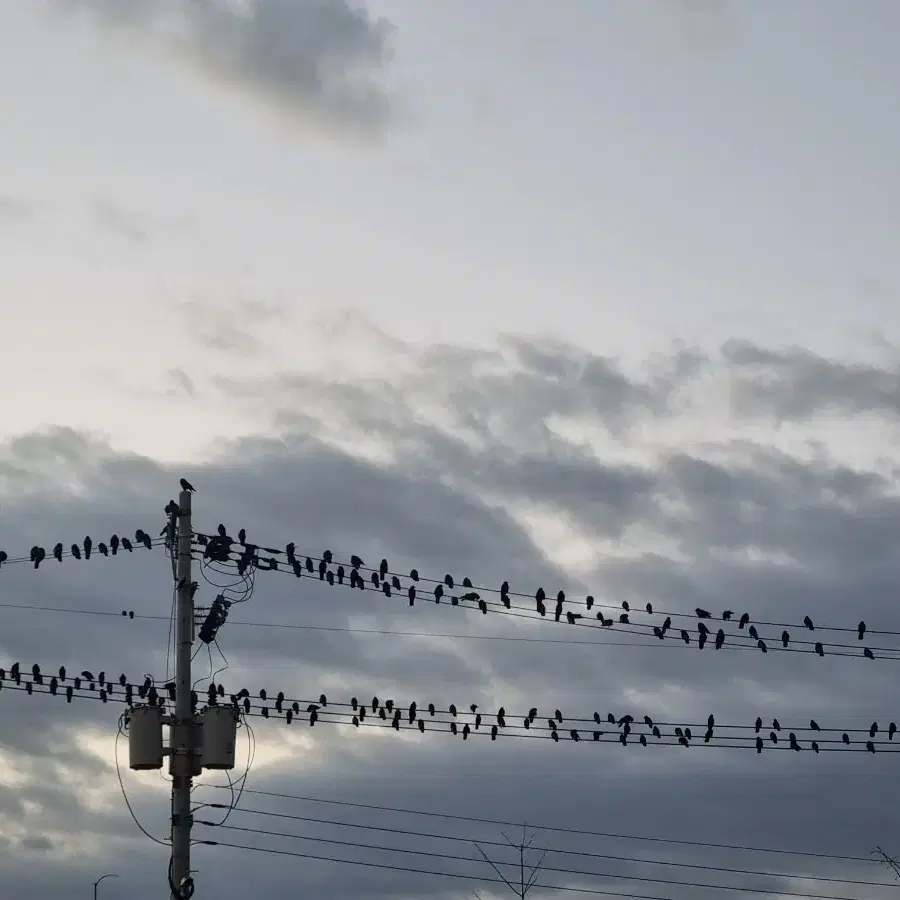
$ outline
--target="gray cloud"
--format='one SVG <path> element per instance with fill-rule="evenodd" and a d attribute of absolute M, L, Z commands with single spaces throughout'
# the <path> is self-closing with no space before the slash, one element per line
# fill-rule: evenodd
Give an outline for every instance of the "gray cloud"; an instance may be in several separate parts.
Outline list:
<path fill-rule="evenodd" d="M 90 206 L 93 219 L 96 225 L 105 231 L 134 244 L 142 243 L 148 239 L 148 232 L 141 216 L 105 199 L 95 197 Z"/>
<path fill-rule="evenodd" d="M 166 371 L 166 378 L 170 385 L 169 390 L 170 394 L 174 396 L 185 395 L 193 399 L 196 397 L 196 387 L 193 380 L 183 369 L 175 367 Z"/>
<path fill-rule="evenodd" d="M 797 347 L 781 350 L 761 348 L 749 342 L 734 340 L 723 346 L 723 359 L 731 379 L 731 394 L 733 407 L 738 415 L 749 417 L 767 416 L 780 421 L 807 421 L 817 415 L 828 413 L 835 415 L 861 415 L 869 413 L 883 416 L 894 424 L 900 414 L 900 365 L 881 367 L 871 364 L 851 364 L 834 361 Z"/>
<path fill-rule="evenodd" d="M 175 306 L 185 318 L 188 329 L 194 340 L 207 349 L 234 356 L 248 358 L 256 357 L 265 350 L 265 343 L 255 332 L 259 327 L 271 322 L 283 322 L 287 315 L 285 307 L 251 299 L 236 301 L 208 301 L 194 299 L 178 301 Z"/>
<path fill-rule="evenodd" d="M 617 361 L 560 341 L 502 335 L 494 352 L 437 346 L 421 351 L 394 346 L 391 353 L 414 360 L 418 368 L 411 376 L 329 386 L 330 395 L 343 394 L 336 411 L 349 410 L 353 416 L 366 415 L 374 408 L 384 412 L 395 399 L 423 395 L 455 419 L 456 432 L 483 437 L 500 429 L 527 439 L 546 440 L 546 423 L 554 418 L 598 425 L 620 439 L 651 421 L 674 420 L 704 404 L 704 390 L 720 387 L 734 422 L 768 421 L 807 424 L 818 419 L 877 416 L 894 425 L 900 411 L 900 363 L 850 362 L 828 358 L 801 348 L 767 348 L 745 340 L 727 341 L 716 354 L 685 346 L 654 357 L 641 375 L 628 374 Z M 297 397 L 301 392 L 321 398 L 320 385 L 303 374 L 287 373 L 261 381 L 227 385 L 230 390 L 246 393 L 279 391 Z M 897 348 L 886 348 L 895 359 Z"/>
<path fill-rule="evenodd" d="M 807 612 L 819 623 L 900 630 L 894 594 L 900 572 L 892 544 L 900 509 L 892 484 L 878 473 L 852 469 L 826 456 L 810 464 L 768 446 L 721 438 L 708 456 L 684 447 L 631 462 L 552 427 L 557 416 L 583 425 L 608 423 L 610 440 L 621 452 L 635 446 L 642 422 L 678 418 L 698 378 L 733 376 L 747 360 L 782 358 L 767 348 L 707 359 L 680 350 L 640 378 L 576 347 L 509 337 L 494 354 L 439 346 L 420 354 L 417 374 L 388 380 L 359 379 L 340 385 L 297 373 L 225 384 L 232 398 L 266 396 L 279 432 L 233 443 L 179 471 L 139 456 L 116 453 L 96 438 L 63 428 L 18 437 L 0 451 L 4 495 L 0 545 L 11 552 L 144 528 L 154 534 L 182 473 L 196 485 L 197 528 L 243 525 L 260 542 L 388 560 L 395 569 L 471 576 L 476 583 L 596 594 L 598 602 L 688 612 L 696 606 L 749 610 L 757 621 L 798 622 Z M 234 608 L 219 642 L 231 665 L 220 677 L 229 689 L 269 687 L 307 696 L 378 696 L 523 710 L 532 704 L 571 715 L 628 710 L 666 721 L 752 722 L 757 714 L 800 728 L 812 716 L 825 726 L 862 727 L 893 716 L 895 691 L 892 661 L 730 651 L 700 653 L 674 643 L 528 623 L 397 598 L 329 588 L 314 580 L 259 572 L 251 600 Z M 250 789 L 590 830 L 866 857 L 876 843 L 889 844 L 900 817 L 886 790 L 894 764 L 888 755 L 679 751 L 530 741 L 453 741 L 434 734 L 414 739 L 255 721 L 259 746 L 291 755 L 267 766 L 264 751 L 250 779 Z M 165 851 L 141 836 L 120 801 L 91 807 L 87 789 L 118 790 L 113 759 L 74 742 L 77 731 L 113 738 L 118 708 L 15 694 L 3 689 L 0 752 L 30 773 L 24 787 L 0 768 L 0 861 L 11 893 L 27 885 L 52 900 L 112 869 L 123 876 L 111 889 L 141 900 L 164 891 Z M 0 659 L 143 673 L 164 673 L 172 572 L 156 551 L 82 563 L 3 566 L 0 574 Z M 891 881 L 876 865 L 544 832 L 535 842 L 619 859 L 547 855 L 548 866 L 605 873 L 601 878 L 547 871 L 544 883 L 678 898 L 699 896 L 697 888 L 627 880 L 626 876 L 851 897 L 887 897 L 887 889 L 797 880 L 806 876 Z M 236 811 L 228 825 L 463 856 L 459 862 L 197 825 L 201 839 L 492 878 L 469 841 L 501 840 L 498 826 L 404 816 L 245 793 L 240 806 L 298 817 L 283 819 Z M 258 892 L 287 897 L 302 876 L 305 889 L 331 898 L 466 895 L 479 883 L 197 846 L 198 888 L 227 900 L 244 895 L 249 878 Z M 555 519 L 569 543 L 596 548 L 575 571 L 531 528 L 537 515 Z M 167 802 L 123 773 L 140 822 L 155 836 L 166 831 Z M 311 823 L 304 816 L 458 837 L 460 842 Z M 365 437 L 390 448 L 390 461 L 376 464 L 355 454 Z M 863 407 L 868 382 L 844 387 L 845 408 Z M 198 787 L 197 800 L 222 803 L 228 792 Z M 774 877 L 675 866 L 768 870 Z M 72 835 L 86 835 L 91 849 L 66 853 Z M 453 633 L 450 640 L 375 632 Z M 218 590 L 203 581 L 204 569 L 198 598 L 207 602 Z M 197 676 L 209 678 L 210 660 L 198 655 Z M 832 407 L 823 395 L 809 408 L 826 414 Z M 426 414 L 437 407 L 451 417 L 438 424 Z M 23 611 L 22 603 L 72 612 Z M 564 643 L 574 635 L 603 644 Z"/>
<path fill-rule="evenodd" d="M 18 197 L 6 193 L 0 192 L 0 223 L 17 224 L 31 217 L 35 209 L 32 204 Z"/>
<path fill-rule="evenodd" d="M 393 27 L 385 20 L 376 18 L 342 0 L 270 0 L 240 4 L 217 0 L 167 0 L 150 4 L 134 0 L 55 0 L 56 8 L 67 14 L 84 13 L 116 34 L 143 37 L 153 46 L 164 47 L 170 54 L 218 84 L 260 100 L 292 121 L 319 125 L 358 137 L 378 135 L 391 119 L 391 102 L 376 78 L 389 60 Z"/>

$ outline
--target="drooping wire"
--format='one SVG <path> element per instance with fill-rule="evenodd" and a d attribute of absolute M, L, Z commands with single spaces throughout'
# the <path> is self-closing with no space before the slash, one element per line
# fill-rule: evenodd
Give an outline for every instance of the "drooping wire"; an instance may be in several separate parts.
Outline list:
<path fill-rule="evenodd" d="M 214 809 L 225 809 L 225 814 L 221 821 L 214 824 L 220 826 L 226 823 L 233 812 L 237 810 L 246 786 L 256 756 L 256 742 L 255 733 L 245 715 L 241 714 L 238 719 L 237 726 L 245 730 L 248 738 L 247 761 L 243 773 L 234 781 L 226 770 L 225 774 L 228 781 L 228 786 L 218 785 L 207 785 L 200 783 L 192 786 L 192 791 L 205 786 L 230 789 L 231 801 L 227 806 L 215 803 L 201 803 L 192 809 L 192 815 L 205 808 Z"/>
<path fill-rule="evenodd" d="M 169 847 L 170 841 L 159 839 L 147 831 L 138 819 L 129 800 L 122 776 L 120 767 L 118 747 L 119 739 L 125 736 L 125 730 L 127 726 L 127 712 L 123 712 L 119 717 L 114 744 L 114 758 L 117 777 L 122 796 L 131 817 L 138 828 L 146 837 L 158 844 Z"/>

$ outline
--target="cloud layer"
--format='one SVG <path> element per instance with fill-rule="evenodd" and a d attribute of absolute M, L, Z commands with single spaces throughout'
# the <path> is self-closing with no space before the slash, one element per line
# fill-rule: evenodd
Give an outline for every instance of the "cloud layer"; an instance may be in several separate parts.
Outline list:
<path fill-rule="evenodd" d="M 166 0 L 150 4 L 134 0 L 55 0 L 56 9 L 67 14 L 84 14 L 117 35 L 136 37 L 155 49 L 161 49 L 215 83 L 245 93 L 293 121 L 309 123 L 358 137 L 378 135 L 391 118 L 391 103 L 377 78 L 389 59 L 393 28 L 386 20 L 373 18 L 362 8 L 355 8 L 343 0 L 270 0 L 233 4 L 222 0 Z"/>
<path fill-rule="evenodd" d="M 595 595 L 599 603 L 752 613 L 755 621 L 801 621 L 900 631 L 893 596 L 899 574 L 893 544 L 900 515 L 890 467 L 856 463 L 827 429 L 866 427 L 885 452 L 897 408 L 892 403 L 893 367 L 824 360 L 802 351 L 732 343 L 714 357 L 686 349 L 653 361 L 642 374 L 568 344 L 505 335 L 494 352 L 391 344 L 396 373 L 341 381 L 292 372 L 195 384 L 198 403 L 213 391 L 269 411 L 271 427 L 176 472 L 140 456 L 118 454 L 94 437 L 59 428 L 7 442 L 0 457 L 0 545 L 11 553 L 162 526 L 162 508 L 184 474 L 197 486 L 197 528 L 244 527 L 253 540 L 280 547 L 388 558 L 395 570 L 471 577 L 475 583 Z M 607 837 L 539 832 L 534 844 L 551 846 L 541 883 L 657 897 L 698 897 L 708 892 L 669 881 L 792 892 L 796 895 L 887 897 L 887 889 L 803 879 L 889 880 L 874 863 L 614 839 L 610 833 L 865 857 L 899 826 L 895 805 L 884 795 L 894 760 L 888 754 L 751 753 L 503 740 L 453 740 L 256 721 L 257 759 L 249 789 L 605 833 Z M 757 715 L 802 728 L 813 717 L 825 727 L 864 728 L 895 718 L 894 662 L 696 649 L 327 587 L 314 580 L 260 572 L 250 602 L 235 606 L 219 640 L 229 666 L 218 678 L 231 689 L 561 710 L 572 716 L 610 710 L 696 723 L 712 711 L 719 722 L 751 724 Z M 27 882 L 46 898 L 71 896 L 72 884 L 119 870 L 121 883 L 103 883 L 106 895 L 142 898 L 164 891 L 165 849 L 142 837 L 121 801 L 112 761 L 117 708 L 0 692 L 0 853 L 10 892 Z M 163 674 L 171 602 L 171 570 L 160 552 L 0 568 L 3 662 Z M 431 819 L 245 793 L 240 806 L 283 816 L 233 813 L 234 831 L 197 826 L 198 838 L 482 878 L 481 890 L 502 897 L 506 891 L 470 841 L 502 841 L 501 826 Z M 287 897 L 302 877 L 304 889 L 334 897 L 469 894 L 477 882 L 201 846 L 195 850 L 200 889 L 228 900 L 245 894 L 248 879 L 263 893 Z M 153 836 L 166 835 L 166 785 L 157 774 L 122 774 L 136 814 Z M 463 857 L 463 861 L 322 843 L 319 838 Z M 224 663 L 203 653 L 196 659 L 201 686 Z M 311 818 L 400 829 L 383 833 L 306 821 Z M 198 788 L 197 802 L 227 802 L 228 791 Z M 513 862 L 515 854 L 484 845 L 491 859 Z M 198 601 L 208 603 L 218 590 L 202 581 Z M 64 613 L 9 608 L 16 605 L 76 610 Z"/>

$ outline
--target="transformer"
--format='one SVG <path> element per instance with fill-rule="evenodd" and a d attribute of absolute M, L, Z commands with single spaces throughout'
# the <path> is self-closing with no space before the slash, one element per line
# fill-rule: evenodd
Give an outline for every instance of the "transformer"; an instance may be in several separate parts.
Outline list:
<path fill-rule="evenodd" d="M 237 721 L 239 716 L 238 710 L 232 706 L 210 706 L 201 713 L 202 731 L 202 765 L 204 769 L 221 770 L 229 770 L 235 767 Z"/>
<path fill-rule="evenodd" d="M 158 770 L 163 767 L 163 740 L 162 709 L 154 706 L 137 706 L 129 714 L 128 734 L 129 740 L 129 767 L 135 771 Z"/>

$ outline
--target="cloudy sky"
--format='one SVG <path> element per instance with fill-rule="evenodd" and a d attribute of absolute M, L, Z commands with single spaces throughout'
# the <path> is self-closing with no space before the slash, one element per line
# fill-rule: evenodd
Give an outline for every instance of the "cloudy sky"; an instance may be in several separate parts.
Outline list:
<path fill-rule="evenodd" d="M 394 598 L 263 571 L 220 634 L 219 649 L 197 653 L 196 680 L 308 700 L 381 699 L 522 715 L 624 715 L 695 727 L 764 723 L 762 756 L 716 735 L 709 746 L 619 746 L 615 727 L 580 743 L 408 733 L 256 718 L 241 733 L 238 778 L 256 746 L 245 793 L 224 827 L 197 824 L 195 838 L 251 848 L 195 846 L 197 897 L 261 896 L 502 898 L 510 894 L 472 841 L 508 874 L 523 822 L 547 855 L 532 898 L 564 889 L 668 900 L 717 896 L 888 897 L 893 876 L 869 857 L 876 844 L 900 855 L 889 746 L 863 751 L 870 723 L 900 719 L 894 694 L 899 638 L 895 440 L 900 412 L 900 264 L 895 211 L 900 208 L 899 7 L 893 0 L 599 0 L 458 2 L 306 0 L 0 0 L 0 278 L 4 396 L 0 435 L 0 546 L 9 556 L 143 529 L 156 536 L 183 474 L 196 485 L 196 530 L 246 528 L 251 541 L 346 562 L 353 553 L 405 576 Z M 149 900 L 166 892 L 168 784 L 162 774 L 129 772 L 115 704 L 27 695 L 4 682 L 0 698 L 0 883 L 4 896 L 84 897 L 103 873 L 102 896 Z M 165 677 L 173 578 L 162 549 L 0 569 L 0 666 Z M 528 616 L 468 610 L 405 597 L 409 568 L 496 589 L 507 579 Z M 696 648 L 695 608 L 750 614 L 772 651 L 763 655 L 732 621 L 723 651 Z M 850 749 L 812 754 L 809 719 L 826 728 L 853 733 Z M 598 604 L 577 628 L 551 622 L 558 589 L 573 612 L 589 593 Z M 229 802 L 226 776 L 205 775 L 196 804 Z M 197 570 L 199 604 L 211 602 L 221 575 Z M 629 602 L 633 626 L 601 628 L 594 611 L 617 618 Z M 547 621 L 530 614 L 538 585 L 551 597 Z M 661 643 L 648 630 L 668 613 L 676 623 Z M 777 753 L 767 738 L 773 716 L 784 726 Z M 816 652 L 777 652 L 784 622 L 794 649 Z M 201 808 L 197 820 L 221 821 L 222 809 Z M 794 730 L 805 751 L 781 752 Z"/>

